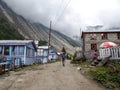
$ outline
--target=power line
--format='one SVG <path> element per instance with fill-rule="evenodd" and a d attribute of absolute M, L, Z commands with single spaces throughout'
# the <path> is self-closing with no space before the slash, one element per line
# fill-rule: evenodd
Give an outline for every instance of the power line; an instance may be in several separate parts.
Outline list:
<path fill-rule="evenodd" d="M 51 21 L 51 19 L 54 23 L 59 13 L 62 8 L 62 5 L 65 0 L 60 0 L 62 1 L 58 3 L 60 3 L 59 8 L 58 5 L 55 7 L 58 7 L 58 9 L 55 10 L 57 11 L 53 19 L 52 19 L 50 15 L 48 18 L 48 20 Z M 52 15 L 52 17 L 53 17 L 53 16 Z"/>
<path fill-rule="evenodd" d="M 61 0 L 61 2 L 59 6 L 56 14 L 53 20 L 54 23 L 58 15 L 60 10 L 61 10 L 63 2 L 65 1 Z"/>
<path fill-rule="evenodd" d="M 58 17 L 54 23 L 55 26 L 57 22 L 64 13 L 66 9 L 71 1 L 72 0 L 69 0 L 65 7 L 64 8 L 62 12 Z"/>
<path fill-rule="evenodd" d="M 62 12 L 58 17 L 54 23 L 55 26 L 56 23 L 60 18 L 63 14 L 66 9 L 71 1 L 72 0 L 69 0 L 64 8 Z"/>

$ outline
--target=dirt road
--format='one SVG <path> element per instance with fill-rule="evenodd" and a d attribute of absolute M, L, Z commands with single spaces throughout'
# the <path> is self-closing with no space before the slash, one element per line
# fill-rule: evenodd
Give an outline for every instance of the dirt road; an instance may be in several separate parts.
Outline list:
<path fill-rule="evenodd" d="M 25 68 L 22 70 L 15 72 L 11 72 L 11 75 L 8 77 L 0 77 L 0 90 L 106 90 L 101 87 L 93 82 L 92 82 L 84 77 L 84 76 L 80 74 L 80 72 L 68 62 L 67 60 L 66 65 L 64 68 L 61 64 L 61 62 L 59 62 L 48 64 L 42 65 L 32 66 Z"/>

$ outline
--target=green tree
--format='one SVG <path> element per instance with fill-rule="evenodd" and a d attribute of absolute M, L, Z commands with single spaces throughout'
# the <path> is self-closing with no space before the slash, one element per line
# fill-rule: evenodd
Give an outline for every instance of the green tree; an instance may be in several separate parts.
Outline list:
<path fill-rule="evenodd" d="M 77 55 L 77 52 L 75 52 L 73 58 L 73 60 L 75 60 Z"/>
<path fill-rule="evenodd" d="M 8 23 L 6 19 L 0 17 L 0 40 L 23 40 L 24 38 L 12 25 Z"/>
<path fill-rule="evenodd" d="M 38 44 L 39 46 L 46 45 L 47 45 L 47 41 L 40 40 Z"/>
<path fill-rule="evenodd" d="M 64 47 L 63 47 L 61 51 L 65 53 L 66 53 L 66 51 Z"/>

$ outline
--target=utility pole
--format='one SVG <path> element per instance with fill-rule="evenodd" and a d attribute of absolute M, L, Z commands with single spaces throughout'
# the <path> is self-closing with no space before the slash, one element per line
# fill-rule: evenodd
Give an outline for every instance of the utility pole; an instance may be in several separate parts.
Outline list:
<path fill-rule="evenodd" d="M 80 27 L 80 35 L 79 39 L 81 40 L 82 33 L 82 29 Z"/>
<path fill-rule="evenodd" d="M 49 58 L 49 49 L 51 45 L 50 41 L 51 37 L 51 29 L 52 21 L 50 21 L 50 27 L 49 32 L 48 45 L 48 60 Z"/>
<path fill-rule="evenodd" d="M 52 21 L 50 21 L 50 26 L 49 35 L 48 46 L 52 45 L 51 44 L 50 42 L 51 34 L 51 29 Z"/>

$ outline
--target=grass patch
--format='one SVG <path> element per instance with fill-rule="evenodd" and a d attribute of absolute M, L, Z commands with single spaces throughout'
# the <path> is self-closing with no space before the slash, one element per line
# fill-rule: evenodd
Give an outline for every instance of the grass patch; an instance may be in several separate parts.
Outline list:
<path fill-rule="evenodd" d="M 94 68 L 89 70 L 89 74 L 91 77 L 99 82 L 107 88 L 119 88 L 120 86 L 120 72 L 117 72 L 111 73 L 111 68 L 109 67 L 96 67 Z"/>
<path fill-rule="evenodd" d="M 71 60 L 70 64 L 71 62 L 71 64 L 75 64 L 79 65 L 84 68 L 84 67 L 88 68 L 86 67 L 90 67 L 90 62 L 88 61 L 76 60 Z"/>
<path fill-rule="evenodd" d="M 0 40 L 23 40 L 24 38 L 13 26 L 9 24 L 7 20 L 1 17 L 0 18 Z"/>
<path fill-rule="evenodd" d="M 89 78 L 94 80 L 98 82 L 99 83 L 100 83 L 107 88 L 113 89 L 114 88 L 120 88 L 120 64 L 115 64 L 114 66 L 114 70 L 113 67 L 107 66 L 97 67 L 99 66 L 91 66 L 91 62 L 89 61 L 84 62 L 80 61 L 73 60 L 72 59 L 71 64 L 74 64 L 81 67 L 83 69 L 79 71 L 81 71 L 81 73 L 83 73 L 86 77 L 90 77 Z"/>
<path fill-rule="evenodd" d="M 79 65 L 83 63 L 80 61 L 75 60 L 71 60 L 71 62 L 69 63 L 74 64 L 79 64 Z"/>

